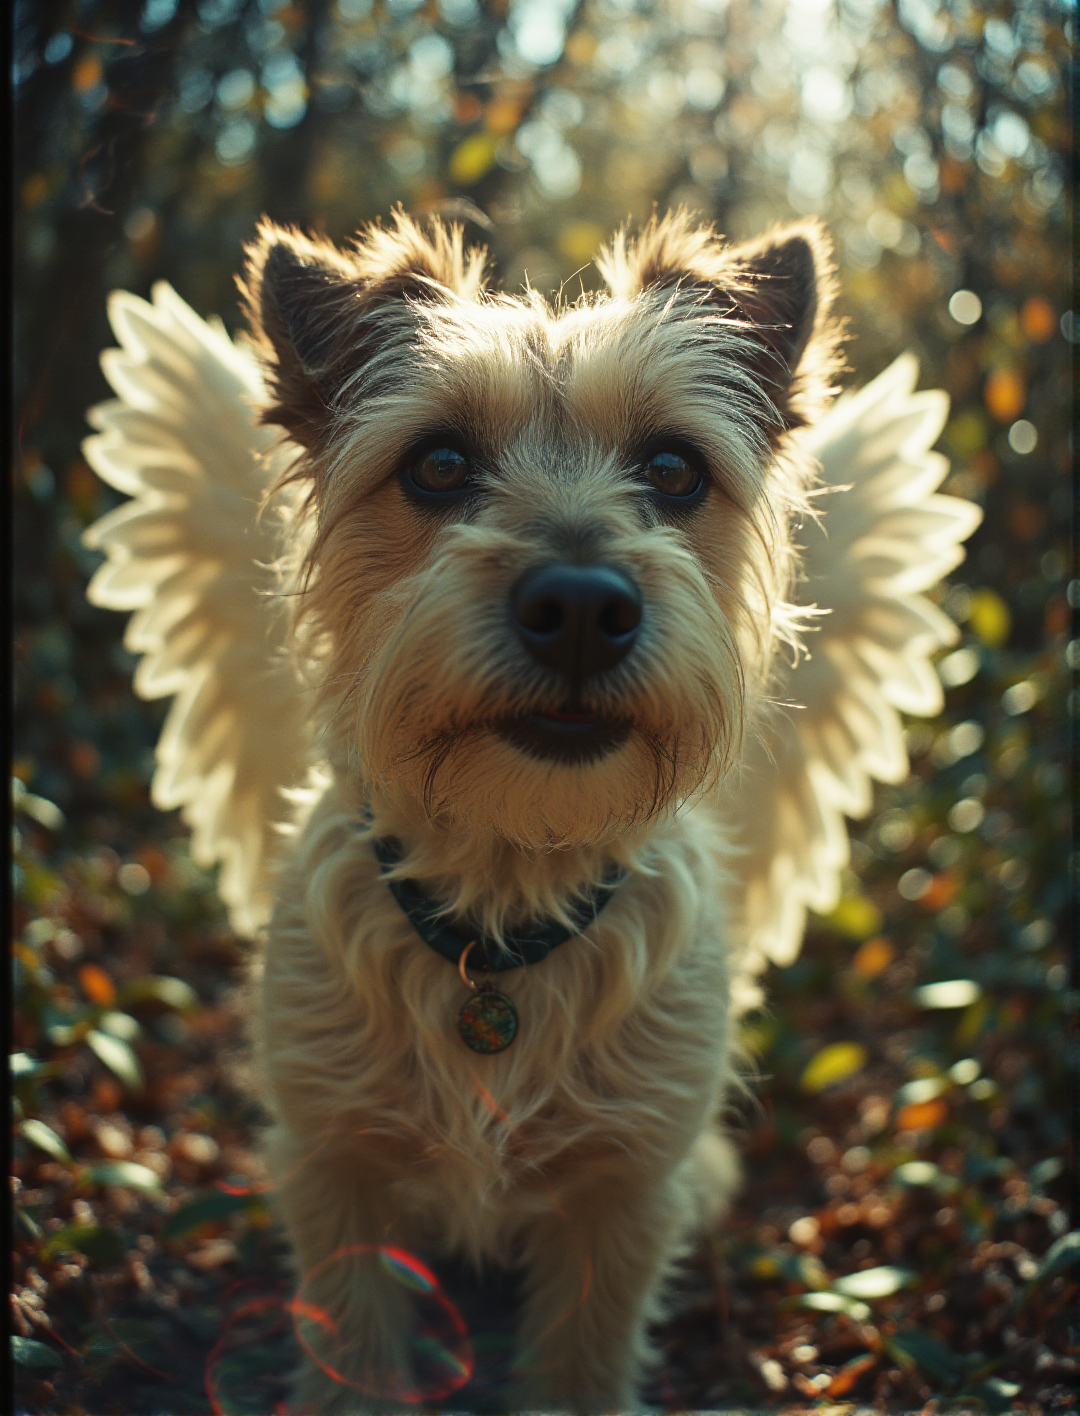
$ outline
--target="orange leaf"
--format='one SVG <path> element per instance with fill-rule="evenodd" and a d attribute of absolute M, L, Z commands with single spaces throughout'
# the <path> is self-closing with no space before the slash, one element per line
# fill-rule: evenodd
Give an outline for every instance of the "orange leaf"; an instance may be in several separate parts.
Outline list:
<path fill-rule="evenodd" d="M 485 111 L 485 125 L 489 132 L 501 135 L 513 132 L 519 123 L 522 113 L 522 105 L 510 98 L 498 97 L 490 101 Z"/>
<path fill-rule="evenodd" d="M 948 1114 L 948 1105 L 940 1097 L 924 1102 L 912 1102 L 902 1107 L 897 1116 L 897 1129 L 904 1130 L 933 1129 L 944 1121 Z"/>
<path fill-rule="evenodd" d="M 920 897 L 919 903 L 922 908 L 934 911 L 942 909 L 951 902 L 957 891 L 959 883 L 957 876 L 952 872 L 945 871 L 936 875 L 924 895 Z"/>
<path fill-rule="evenodd" d="M 856 973 L 867 979 L 875 977 L 886 969 L 895 957 L 895 949 L 888 939 L 878 935 L 862 944 L 853 957 L 852 966 Z"/>
<path fill-rule="evenodd" d="M 1044 343 L 1052 338 L 1058 327 L 1053 306 L 1042 296 L 1031 296 L 1024 304 L 1020 313 L 1020 321 L 1024 334 L 1033 342 Z"/>
<path fill-rule="evenodd" d="M 101 60 L 95 55 L 88 54 L 82 57 L 74 67 L 71 77 L 72 86 L 78 93 L 84 93 L 95 87 L 101 80 L 103 71 Z"/>
<path fill-rule="evenodd" d="M 849 1361 L 836 1373 L 827 1389 L 825 1394 L 831 1397 L 842 1396 L 849 1392 L 860 1376 L 874 1366 L 878 1357 L 872 1353 L 865 1353 Z"/>
<path fill-rule="evenodd" d="M 1026 391 L 1023 379 L 1015 369 L 1006 367 L 993 370 L 987 378 L 984 390 L 984 399 L 987 409 L 997 421 L 1004 424 L 1013 422 L 1022 412 L 1026 399 Z"/>
<path fill-rule="evenodd" d="M 113 981 L 105 971 L 95 964 L 88 963 L 79 968 L 79 980 L 84 992 L 92 1002 L 101 1006 L 107 1006 L 115 1000 L 116 990 Z"/>

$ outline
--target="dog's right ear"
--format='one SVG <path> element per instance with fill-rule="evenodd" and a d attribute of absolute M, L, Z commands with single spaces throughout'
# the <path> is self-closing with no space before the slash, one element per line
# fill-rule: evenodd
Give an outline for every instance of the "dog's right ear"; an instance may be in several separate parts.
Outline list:
<path fill-rule="evenodd" d="M 262 422 L 278 424 L 311 452 L 326 444 L 336 423 L 342 395 L 374 353 L 395 341 L 411 341 L 416 326 L 415 303 L 476 297 L 482 286 L 486 252 L 464 249 L 461 228 L 433 222 L 427 232 L 399 210 L 390 228 L 370 226 L 346 249 L 263 219 L 254 242 L 247 247 L 244 277 L 240 283 L 245 309 L 266 372 L 271 400 L 262 411 Z"/>

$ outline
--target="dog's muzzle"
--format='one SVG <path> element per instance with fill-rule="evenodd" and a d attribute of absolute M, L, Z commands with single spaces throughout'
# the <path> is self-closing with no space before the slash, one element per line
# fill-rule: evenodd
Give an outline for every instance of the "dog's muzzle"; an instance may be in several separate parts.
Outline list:
<path fill-rule="evenodd" d="M 624 741 L 630 728 L 625 720 L 597 716 L 582 709 L 582 687 L 589 678 L 617 667 L 633 650 L 642 621 L 642 597 L 639 588 L 627 574 L 611 566 L 553 563 L 530 571 L 514 586 L 510 601 L 516 635 L 533 660 L 559 677 L 565 694 L 562 708 L 529 714 L 501 725 L 501 734 L 529 756 L 579 766 L 606 755 Z"/>

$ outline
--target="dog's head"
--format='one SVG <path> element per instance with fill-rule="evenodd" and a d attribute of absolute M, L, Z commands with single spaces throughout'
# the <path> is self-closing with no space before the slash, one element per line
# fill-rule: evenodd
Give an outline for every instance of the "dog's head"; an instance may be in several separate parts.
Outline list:
<path fill-rule="evenodd" d="M 733 248 L 679 215 L 650 223 L 635 242 L 620 235 L 598 262 L 610 292 L 553 309 L 534 292 L 515 298 L 485 291 L 482 252 L 465 251 L 460 230 L 433 224 L 425 231 L 400 214 L 389 228 L 371 227 L 345 250 L 265 223 L 249 253 L 245 297 L 269 379 L 265 420 L 280 424 L 303 449 L 298 475 L 310 479 L 316 525 L 302 610 L 322 642 L 331 750 L 400 809 L 535 848 L 602 841 L 681 802 L 731 764 L 774 653 L 790 572 L 789 522 L 803 503 L 807 478 L 789 434 L 816 417 L 829 399 L 837 345 L 827 241 L 811 222 Z"/>

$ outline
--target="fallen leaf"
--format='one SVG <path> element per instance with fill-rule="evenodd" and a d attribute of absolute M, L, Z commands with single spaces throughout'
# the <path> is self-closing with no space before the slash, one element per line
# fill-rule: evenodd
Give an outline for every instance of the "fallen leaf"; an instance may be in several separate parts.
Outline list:
<path fill-rule="evenodd" d="M 63 1360 L 59 1353 L 45 1344 L 34 1340 L 12 1335 L 10 1339 L 10 1348 L 13 1361 L 18 1365 L 40 1371 L 56 1370 L 63 1366 Z"/>
<path fill-rule="evenodd" d="M 903 1130 L 932 1129 L 941 1124 L 948 1117 L 948 1105 L 942 1098 L 930 1101 L 910 1104 L 901 1108 L 896 1117 L 897 1128 Z"/>
<path fill-rule="evenodd" d="M 975 1002 L 981 997 L 982 991 L 978 983 L 968 979 L 957 979 L 928 984 L 914 990 L 913 998 L 917 1006 L 927 1009 L 965 1008 Z"/>
<path fill-rule="evenodd" d="M 851 1077 L 865 1066 L 867 1059 L 866 1049 L 859 1044 L 851 1042 L 837 1042 L 824 1047 L 811 1059 L 804 1069 L 799 1083 L 805 1091 L 816 1094 Z"/>
<path fill-rule="evenodd" d="M 107 1006 L 116 999 L 116 987 L 110 976 L 96 964 L 86 963 L 78 970 L 78 978 L 84 992 L 91 1002 L 100 1006 Z"/>
<path fill-rule="evenodd" d="M 896 1292 L 917 1276 L 913 1271 L 893 1266 L 881 1266 L 860 1271 L 834 1280 L 832 1290 L 844 1296 L 865 1299 L 885 1297 Z"/>
<path fill-rule="evenodd" d="M 861 1376 L 876 1364 L 878 1360 L 877 1354 L 867 1353 L 850 1360 L 839 1369 L 824 1393 L 830 1397 L 839 1397 L 849 1392 Z"/>
<path fill-rule="evenodd" d="M 115 1160 L 92 1164 L 81 1172 L 81 1178 L 93 1184 L 108 1185 L 140 1190 L 153 1191 L 161 1190 L 159 1176 L 147 1167 L 131 1161 Z"/>
<path fill-rule="evenodd" d="M 86 1041 L 95 1054 L 104 1065 L 108 1067 L 129 1090 L 136 1091 L 141 1090 L 143 1085 L 142 1073 L 137 1059 L 133 1051 L 125 1041 L 110 1034 L 94 1029 L 87 1034 Z"/>
<path fill-rule="evenodd" d="M 72 1157 L 64 1142 L 47 1124 L 36 1118 L 31 1118 L 20 1122 L 19 1132 L 26 1140 L 62 1163 L 72 1164 Z"/>

